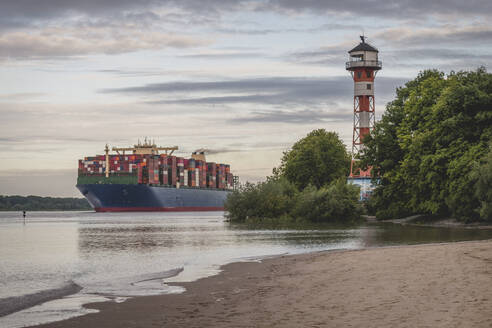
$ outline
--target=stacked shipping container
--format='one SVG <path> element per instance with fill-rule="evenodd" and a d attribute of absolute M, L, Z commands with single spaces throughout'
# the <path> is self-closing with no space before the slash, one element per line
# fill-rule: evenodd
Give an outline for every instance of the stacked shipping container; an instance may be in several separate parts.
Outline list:
<path fill-rule="evenodd" d="M 230 171 L 230 166 L 225 164 L 219 164 L 200 160 L 190 159 L 162 154 L 163 155 L 108 155 L 109 177 L 134 176 L 139 184 L 145 184 L 166 186 L 170 186 L 178 188 L 183 187 L 229 189 L 233 189 L 233 176 Z M 106 155 L 98 155 L 91 157 L 85 157 L 84 160 L 79 160 L 79 176 L 105 177 L 106 169 Z"/>

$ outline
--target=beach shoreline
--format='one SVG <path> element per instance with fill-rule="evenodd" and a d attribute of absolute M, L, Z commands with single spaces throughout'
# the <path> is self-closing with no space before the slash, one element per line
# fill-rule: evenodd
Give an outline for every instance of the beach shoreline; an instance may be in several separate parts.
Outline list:
<path fill-rule="evenodd" d="M 219 274 L 192 282 L 171 284 L 185 287 L 186 291 L 181 294 L 136 297 L 121 303 L 108 302 L 87 304 L 87 308 L 96 309 L 100 312 L 57 322 L 34 326 L 39 328 L 74 327 L 313 327 L 492 327 L 492 240 L 463 242 L 316 252 L 296 255 L 287 255 L 266 259 L 260 262 L 238 262 L 225 265 Z"/>
<path fill-rule="evenodd" d="M 422 220 L 420 219 L 424 217 L 424 215 L 414 215 L 403 218 L 398 219 L 382 220 L 378 220 L 375 216 L 371 216 L 365 215 L 364 218 L 367 223 L 391 223 L 396 224 L 417 226 L 424 227 L 447 228 L 453 228 L 474 229 L 487 230 L 492 229 L 492 224 L 487 224 L 483 222 L 474 222 L 468 223 L 462 222 L 452 218 L 440 218 L 428 221 Z"/>

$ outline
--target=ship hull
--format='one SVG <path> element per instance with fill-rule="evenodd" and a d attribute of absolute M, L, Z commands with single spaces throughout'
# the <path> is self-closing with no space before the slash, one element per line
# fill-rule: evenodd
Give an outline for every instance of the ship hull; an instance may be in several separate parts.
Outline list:
<path fill-rule="evenodd" d="M 144 184 L 83 184 L 76 186 L 79 190 L 86 198 L 95 211 L 100 212 L 136 212 L 143 211 L 147 212 L 168 211 L 224 211 L 224 203 L 230 191 L 211 189 L 189 188 L 176 188 L 142 185 Z"/>

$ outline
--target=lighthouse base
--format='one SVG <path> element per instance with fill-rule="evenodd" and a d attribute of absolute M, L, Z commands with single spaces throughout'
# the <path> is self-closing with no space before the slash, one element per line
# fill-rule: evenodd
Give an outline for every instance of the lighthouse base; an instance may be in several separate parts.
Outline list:
<path fill-rule="evenodd" d="M 372 183 L 372 179 L 369 177 L 348 177 L 347 179 L 347 183 L 350 184 L 358 185 L 360 188 L 360 196 L 359 200 L 361 201 L 365 201 L 369 199 L 372 193 L 376 186 Z"/>

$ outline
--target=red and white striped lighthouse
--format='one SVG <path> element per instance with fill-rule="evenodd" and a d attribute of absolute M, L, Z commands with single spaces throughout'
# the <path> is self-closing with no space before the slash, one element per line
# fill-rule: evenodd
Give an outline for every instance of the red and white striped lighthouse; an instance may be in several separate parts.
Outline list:
<path fill-rule="evenodd" d="M 346 68 L 352 75 L 354 82 L 354 109 L 353 128 L 352 159 L 350 173 L 350 178 L 370 178 L 370 169 L 363 171 L 354 167 L 355 158 L 363 147 L 364 138 L 372 131 L 375 121 L 374 79 L 376 74 L 382 67 L 381 61 L 378 61 L 378 50 L 374 47 L 365 42 L 365 37 L 361 36 L 361 43 L 349 51 L 349 60 L 346 64 Z"/>

